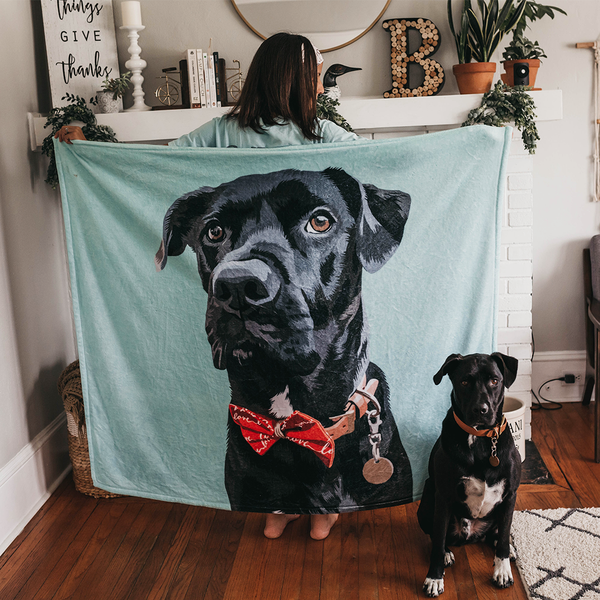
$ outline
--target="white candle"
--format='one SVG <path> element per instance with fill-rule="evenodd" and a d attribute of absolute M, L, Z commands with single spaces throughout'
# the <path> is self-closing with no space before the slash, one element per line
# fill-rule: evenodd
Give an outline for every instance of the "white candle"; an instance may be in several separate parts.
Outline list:
<path fill-rule="evenodd" d="M 141 10 L 140 1 L 127 0 L 121 3 L 122 17 L 122 22 L 123 26 L 142 27 Z"/>

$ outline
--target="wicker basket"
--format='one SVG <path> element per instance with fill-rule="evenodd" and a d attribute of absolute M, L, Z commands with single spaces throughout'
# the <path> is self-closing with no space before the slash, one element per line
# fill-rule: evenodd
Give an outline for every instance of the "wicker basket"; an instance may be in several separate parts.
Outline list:
<path fill-rule="evenodd" d="M 82 392 L 80 367 L 78 359 L 66 367 L 58 380 L 58 389 L 63 401 L 67 417 L 68 439 L 69 453 L 73 469 L 73 477 L 76 489 L 82 493 L 97 498 L 113 498 L 121 496 L 104 490 L 95 486 L 92 480 Z"/>

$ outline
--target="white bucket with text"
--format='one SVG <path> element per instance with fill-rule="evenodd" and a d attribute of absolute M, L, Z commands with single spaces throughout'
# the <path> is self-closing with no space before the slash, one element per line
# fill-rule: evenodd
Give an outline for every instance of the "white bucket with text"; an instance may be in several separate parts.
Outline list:
<path fill-rule="evenodd" d="M 525 410 L 525 405 L 523 401 L 517 398 L 511 397 L 505 397 L 503 412 L 506 418 L 516 446 L 521 456 L 521 461 L 525 461 L 525 434 L 524 430 Z"/>

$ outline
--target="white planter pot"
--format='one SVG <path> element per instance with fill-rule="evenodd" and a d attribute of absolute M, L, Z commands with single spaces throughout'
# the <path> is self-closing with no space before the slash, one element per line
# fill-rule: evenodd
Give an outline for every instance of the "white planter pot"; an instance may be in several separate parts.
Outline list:
<path fill-rule="evenodd" d="M 506 396 L 504 402 L 504 409 L 503 411 L 506 418 L 513 437 L 513 439 L 521 457 L 521 461 L 525 461 L 525 434 L 524 429 L 525 407 L 524 402 L 517 398 Z"/>
<path fill-rule="evenodd" d="M 96 93 L 96 97 L 98 104 L 98 113 L 117 113 L 123 111 L 123 101 L 121 97 L 116 98 L 118 99 L 113 99 L 113 92 L 103 90 Z"/>

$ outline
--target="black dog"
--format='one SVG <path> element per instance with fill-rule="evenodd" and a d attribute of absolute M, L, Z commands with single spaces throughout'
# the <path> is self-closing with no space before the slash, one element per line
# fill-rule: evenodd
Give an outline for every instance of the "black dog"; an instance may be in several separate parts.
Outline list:
<path fill-rule="evenodd" d="M 216 369 L 227 369 L 232 392 L 224 479 L 232 509 L 259 512 L 277 509 L 287 513 L 324 513 L 395 504 L 412 499 L 412 473 L 388 401 L 388 389 L 383 372 L 369 361 L 367 331 L 361 295 L 362 268 L 374 273 L 393 255 L 401 240 L 411 201 L 404 192 L 382 190 L 354 179 L 342 170 L 330 168 L 320 172 L 290 170 L 242 177 L 214 188 L 202 188 L 177 199 L 165 216 L 163 242 L 156 258 L 157 269 L 164 269 L 168 256 L 178 256 L 189 245 L 197 256 L 199 274 L 208 296 L 206 327 Z"/>
<path fill-rule="evenodd" d="M 504 588 L 513 584 L 510 563 L 510 531 L 521 471 L 521 461 L 510 431 L 503 418 L 504 391 L 515 381 L 518 365 L 517 359 L 498 353 L 489 355 L 475 354 L 464 356 L 455 354 L 448 357 L 440 370 L 433 378 L 436 386 L 447 373 L 454 385 L 451 397 L 452 406 L 443 422 L 441 435 L 433 448 L 429 463 L 429 474 L 418 511 L 418 520 L 423 531 L 431 536 L 432 544 L 430 567 L 423 588 L 428 596 L 435 597 L 444 592 L 444 567 L 454 564 L 454 557 L 448 546 L 481 541 L 485 538 L 489 543 L 496 543 L 493 580 L 498 587 Z"/>

